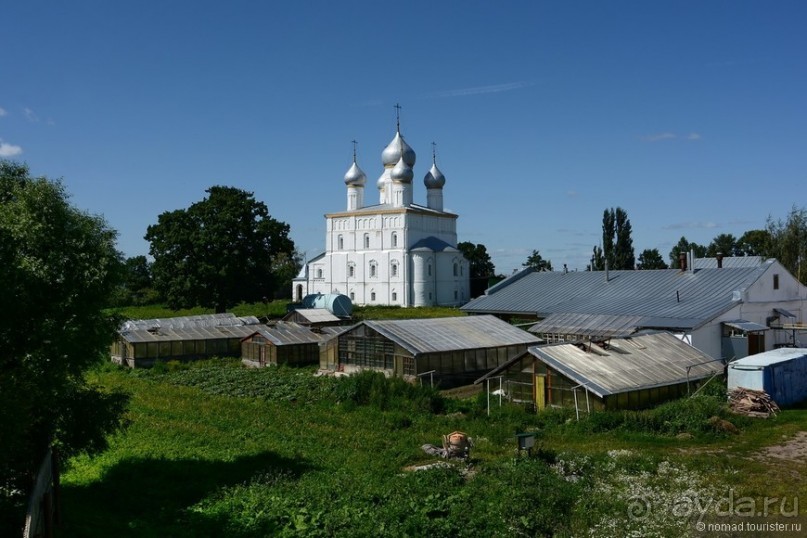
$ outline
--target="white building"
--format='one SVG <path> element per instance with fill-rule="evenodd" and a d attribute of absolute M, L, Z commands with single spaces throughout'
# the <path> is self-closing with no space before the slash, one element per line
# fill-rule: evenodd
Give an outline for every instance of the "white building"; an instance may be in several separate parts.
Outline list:
<path fill-rule="evenodd" d="M 427 195 L 426 207 L 413 202 L 413 168 L 416 159 L 415 152 L 404 140 L 399 127 L 394 138 L 381 154 L 383 170 L 377 182 L 379 200 L 377 205 L 365 205 L 366 174 L 357 165 L 355 151 L 352 165 L 344 176 L 347 192 L 347 207 L 345 211 L 326 214 L 326 244 L 324 253 L 308 261 L 293 282 L 293 297 L 299 302 L 305 295 L 315 293 L 348 295 L 355 304 L 412 306 L 461 305 L 469 300 L 469 264 L 457 248 L 456 222 L 458 215 L 443 210 L 443 189 L 446 179 L 434 162 L 424 178 Z"/>

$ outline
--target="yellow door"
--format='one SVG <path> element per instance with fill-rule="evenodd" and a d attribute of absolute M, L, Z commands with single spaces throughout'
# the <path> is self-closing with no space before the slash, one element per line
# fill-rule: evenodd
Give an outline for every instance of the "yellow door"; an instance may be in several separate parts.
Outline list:
<path fill-rule="evenodd" d="M 536 406 L 539 411 L 545 409 L 545 376 L 539 375 L 534 375 L 534 388 L 535 400 Z"/>

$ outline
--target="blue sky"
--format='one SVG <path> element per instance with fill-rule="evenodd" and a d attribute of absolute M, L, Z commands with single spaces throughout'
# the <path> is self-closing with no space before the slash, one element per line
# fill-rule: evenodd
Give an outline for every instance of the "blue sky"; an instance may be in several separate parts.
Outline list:
<path fill-rule="evenodd" d="M 143 234 L 161 212 L 182 208 L 202 199 L 210 185 L 230 185 L 249 190 L 268 205 L 273 216 L 290 224 L 293 241 L 309 258 L 324 249 L 324 213 L 345 209 L 344 174 L 352 161 L 352 139 L 358 140 L 359 163 L 368 176 L 367 200 L 378 200 L 373 184 L 381 171 L 380 153 L 395 133 L 395 103 L 401 103 L 401 131 L 417 153 L 414 201 L 426 204 L 422 180 L 431 162 L 431 141 L 437 142 L 438 164 L 446 177 L 445 206 L 459 214 L 458 240 L 486 244 L 499 273 L 511 273 L 535 248 L 557 268 L 584 269 L 594 245 L 600 242 L 603 209 L 618 206 L 628 210 L 637 256 L 644 248 L 658 248 L 665 257 L 681 236 L 706 245 L 717 235 L 764 227 L 767 217 L 784 218 L 793 205 L 807 206 L 807 1 L 378 2 L 32 1 L 7 3 L 2 9 L 0 72 L 0 156 L 27 163 L 34 174 L 62 179 L 77 207 L 103 216 L 119 233 L 119 248 L 128 256 L 149 252 Z"/>

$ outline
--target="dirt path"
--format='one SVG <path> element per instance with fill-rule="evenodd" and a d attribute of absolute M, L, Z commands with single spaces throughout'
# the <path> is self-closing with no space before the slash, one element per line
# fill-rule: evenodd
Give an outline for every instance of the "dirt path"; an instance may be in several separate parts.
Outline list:
<path fill-rule="evenodd" d="M 807 462 L 807 431 L 801 431 L 783 444 L 770 446 L 762 449 L 753 455 L 755 459 L 766 460 L 772 458 L 784 461 Z"/>

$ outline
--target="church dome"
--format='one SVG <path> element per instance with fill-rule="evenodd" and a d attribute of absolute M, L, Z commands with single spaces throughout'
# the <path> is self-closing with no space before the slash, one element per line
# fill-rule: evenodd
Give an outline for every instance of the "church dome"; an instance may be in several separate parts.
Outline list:
<path fill-rule="evenodd" d="M 444 187 L 446 181 L 445 177 L 433 162 L 432 166 L 427 173 L 424 178 L 424 183 L 427 189 L 439 189 Z"/>
<path fill-rule="evenodd" d="M 404 140 L 399 131 L 396 134 L 394 138 L 382 152 L 382 162 L 385 167 L 394 165 L 403 157 L 404 163 L 410 167 L 410 168 L 414 166 L 416 160 L 416 156 L 414 151 Z"/>
<path fill-rule="evenodd" d="M 402 183 L 411 183 L 414 176 L 414 173 L 410 165 L 407 164 L 404 157 L 401 157 L 391 171 L 390 176 L 393 182 Z"/>
<path fill-rule="evenodd" d="M 366 182 L 366 175 L 360 168 L 354 160 L 352 165 L 345 175 L 344 180 L 345 184 L 349 186 L 363 187 Z"/>

